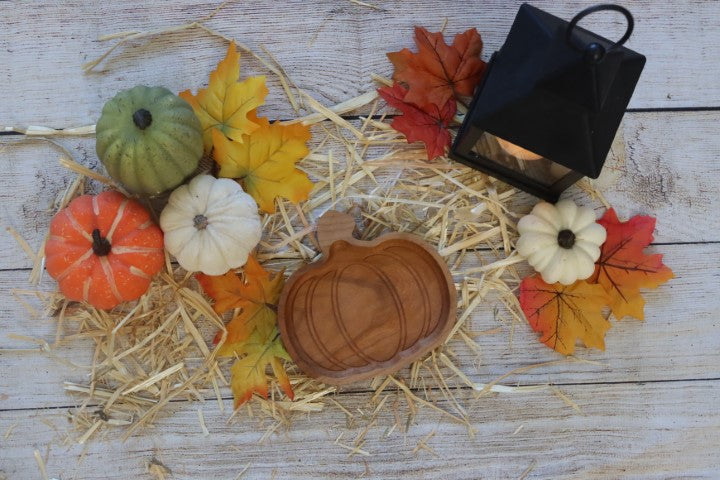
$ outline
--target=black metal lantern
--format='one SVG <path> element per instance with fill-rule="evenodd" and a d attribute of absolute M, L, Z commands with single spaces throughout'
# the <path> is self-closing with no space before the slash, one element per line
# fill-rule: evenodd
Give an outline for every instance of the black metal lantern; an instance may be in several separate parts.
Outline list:
<path fill-rule="evenodd" d="M 633 31 L 633 18 L 625 8 L 615 5 L 598 5 L 582 11 L 569 23 L 530 5 L 522 4 L 504 45 L 493 55 L 450 152 L 452 158 L 549 201 L 556 201 L 561 192 L 584 176 L 595 178 L 599 176 L 617 130 L 645 63 L 645 57 L 622 46 Z M 587 15 L 601 10 L 611 10 L 621 12 L 627 19 L 627 30 L 620 40 L 613 42 L 577 26 L 578 21 Z"/>

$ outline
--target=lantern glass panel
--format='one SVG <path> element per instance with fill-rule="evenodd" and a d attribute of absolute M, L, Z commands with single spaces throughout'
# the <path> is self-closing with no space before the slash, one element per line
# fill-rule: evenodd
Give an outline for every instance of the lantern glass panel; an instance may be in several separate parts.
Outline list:
<path fill-rule="evenodd" d="M 471 150 L 473 154 L 483 157 L 487 160 L 500 166 L 502 170 L 508 169 L 546 188 L 551 187 L 573 172 L 572 170 L 510 142 L 483 131 Z"/>

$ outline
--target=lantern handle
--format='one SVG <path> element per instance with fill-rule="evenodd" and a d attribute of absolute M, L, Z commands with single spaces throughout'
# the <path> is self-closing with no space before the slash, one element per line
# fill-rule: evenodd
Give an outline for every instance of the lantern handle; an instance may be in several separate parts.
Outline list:
<path fill-rule="evenodd" d="M 621 46 L 628 40 L 632 33 L 634 28 L 634 19 L 630 12 L 625 8 L 619 5 L 611 4 L 600 4 L 585 9 L 578 13 L 569 23 L 566 30 L 566 41 L 570 46 L 579 51 L 584 52 L 585 50 L 577 47 L 572 41 L 572 32 L 580 20 L 589 15 L 601 11 L 614 11 L 622 13 L 625 17 L 627 21 L 627 28 L 623 36 L 616 42 L 610 46 L 608 50 L 611 50 Z"/>

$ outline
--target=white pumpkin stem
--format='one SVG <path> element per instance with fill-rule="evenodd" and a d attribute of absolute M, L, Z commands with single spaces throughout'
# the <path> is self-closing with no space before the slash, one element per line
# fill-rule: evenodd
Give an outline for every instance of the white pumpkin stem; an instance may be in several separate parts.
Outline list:
<path fill-rule="evenodd" d="M 559 246 L 565 249 L 570 249 L 574 246 L 576 238 L 574 232 L 568 229 L 562 229 L 558 234 L 558 242 Z"/>
<path fill-rule="evenodd" d="M 198 230 L 201 230 L 206 229 L 209 223 L 208 220 L 206 216 L 201 214 L 197 214 L 193 219 L 193 223 L 194 227 Z"/>

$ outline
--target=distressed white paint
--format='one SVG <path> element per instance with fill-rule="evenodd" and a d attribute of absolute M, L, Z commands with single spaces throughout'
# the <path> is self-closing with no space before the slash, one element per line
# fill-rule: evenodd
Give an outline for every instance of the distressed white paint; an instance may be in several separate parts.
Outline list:
<path fill-rule="evenodd" d="M 45 355 L 6 350 L 26 347 L 6 336 L 7 332 L 53 340 L 55 326 L 48 320 L 30 318 L 9 295 L 9 288 L 25 285 L 29 263 L 8 234 L 0 235 L 0 273 L 0 411 L 0 479 L 40 478 L 33 456 L 35 448 L 45 456 L 49 477 L 64 478 L 150 478 L 145 467 L 153 457 L 167 465 L 177 479 L 234 478 L 249 464 L 243 478 L 517 478 L 528 472 L 528 478 L 713 478 L 717 476 L 720 421 L 717 404 L 720 371 L 720 302 L 716 291 L 720 269 L 719 135 L 720 112 L 632 112 L 624 121 L 625 162 L 614 163 L 623 173 L 603 191 L 622 216 L 648 212 L 658 217 L 657 242 L 683 242 L 657 247 L 678 277 L 647 296 L 647 322 L 622 321 L 609 330 L 607 353 L 580 351 L 579 356 L 607 365 L 567 364 L 536 370 L 507 380 L 528 383 L 554 382 L 584 413 L 579 415 L 549 390 L 490 396 L 470 403 L 477 435 L 424 411 L 406 436 L 398 431 L 383 440 L 383 432 L 394 420 L 385 412 L 368 435 L 367 456 L 351 456 L 333 441 L 345 428 L 346 418 L 336 407 L 311 416 L 297 415 L 290 429 L 258 445 L 266 427 L 246 418 L 229 426 L 213 401 L 201 405 L 210 435 L 205 438 L 197 421 L 197 405 L 180 403 L 151 430 L 120 445 L 116 435 L 91 441 L 81 462 L 82 447 L 60 445 L 65 424 L 62 408 L 76 401 L 61 390 L 63 380 L 83 381 L 84 371 L 69 373 Z M 163 84 L 175 90 L 201 86 L 224 49 L 221 41 L 187 32 L 129 43 L 99 67 L 102 72 L 83 76 L 79 65 L 100 55 L 108 45 L 96 41 L 99 35 L 125 30 L 144 30 L 184 23 L 210 13 L 217 3 L 185 0 L 169 4 L 162 2 L 6 2 L 0 10 L 0 78 L 3 84 L 0 126 L 41 125 L 58 128 L 94 123 L 105 100 L 118 90 L 138 84 Z M 325 104 L 335 104 L 373 88 L 369 73 L 390 74 L 384 52 L 410 46 L 413 24 L 436 28 L 448 17 L 448 34 L 476 25 L 484 35 L 487 55 L 501 44 L 519 2 L 376 1 L 384 10 L 378 12 L 347 1 L 301 2 L 231 2 L 208 25 L 253 47 L 265 44 L 299 85 Z M 714 55 L 720 40 L 720 6 L 718 2 L 636 0 L 625 2 L 637 17 L 636 32 L 629 45 L 649 57 L 631 108 L 720 106 L 720 71 Z M 43 144 L 13 145 L 19 138 L 0 137 L 0 156 L 4 164 L 0 203 L 2 224 L 16 228 L 35 248 L 40 244 L 50 217 L 50 202 L 73 177 L 57 164 L 58 152 Z M 555 359 L 556 355 L 535 341 L 533 333 L 519 325 L 509 346 L 509 329 L 479 339 L 483 350 L 480 359 L 458 344 L 459 362 L 474 381 L 485 383 L 518 366 Z M 279 119 L 294 116 L 276 81 L 269 77 L 271 92 L 262 114 Z M 58 139 L 83 164 L 97 167 L 92 139 Z M 533 2 L 566 18 L 594 1 Z M 79 342 L 61 348 L 57 353 L 81 365 L 90 362 L 90 345 Z M 482 330 L 500 325 L 489 304 L 472 317 L 473 329 Z M 366 405 L 367 396 L 347 390 L 335 398 L 350 410 Z M 617 37 L 623 23 L 611 16 L 598 18 L 597 29 Z M 245 56 L 243 74 L 263 73 L 261 65 Z M 435 431 L 427 443 L 440 457 L 423 450 L 413 453 L 418 441 Z M 349 444 L 364 426 L 361 422 L 340 441 Z"/>

